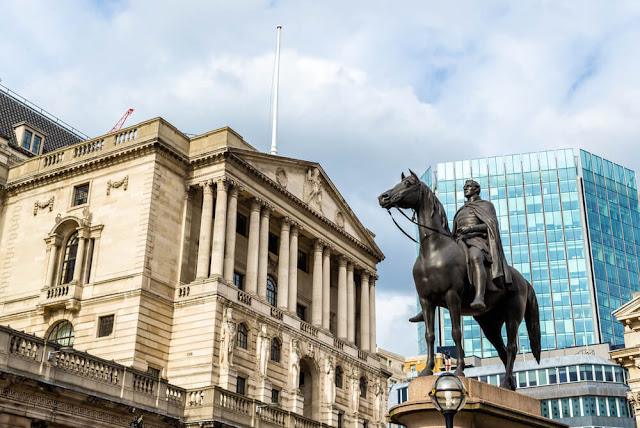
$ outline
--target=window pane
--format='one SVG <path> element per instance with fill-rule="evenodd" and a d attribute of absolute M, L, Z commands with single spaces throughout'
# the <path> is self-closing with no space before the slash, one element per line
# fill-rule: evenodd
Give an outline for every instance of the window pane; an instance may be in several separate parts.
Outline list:
<path fill-rule="evenodd" d="M 49 334 L 47 340 L 52 341 L 60 345 L 69 347 L 73 346 L 74 338 L 74 331 L 73 326 L 70 322 L 66 321 L 62 321 L 55 325 L 51 332 Z"/>
<path fill-rule="evenodd" d="M 70 283 L 73 279 L 76 259 L 77 255 L 78 239 L 78 233 L 74 232 L 68 239 L 65 246 L 63 263 L 61 271 L 62 271 L 60 281 L 61 284 L 66 284 Z"/>
<path fill-rule="evenodd" d="M 99 317 L 98 337 L 105 337 L 110 335 L 113 331 L 114 319 L 114 315 L 105 316 Z"/>
<path fill-rule="evenodd" d="M 22 147 L 26 149 L 30 149 L 32 136 L 33 135 L 31 131 L 25 129 L 23 137 Z"/>
<path fill-rule="evenodd" d="M 36 135 L 35 135 L 33 140 L 33 144 L 31 150 L 33 153 L 38 154 L 39 154 L 40 147 L 41 143 L 42 140 L 40 136 Z"/>
<path fill-rule="evenodd" d="M 78 186 L 77 185 L 74 189 L 74 200 L 73 204 L 74 206 L 81 205 L 87 203 L 88 199 L 89 185 L 89 183 Z"/>
<path fill-rule="evenodd" d="M 267 296 L 266 296 L 268 303 L 272 305 L 272 306 L 276 306 L 277 304 L 277 284 L 274 278 L 270 275 L 268 276 L 267 277 Z"/>

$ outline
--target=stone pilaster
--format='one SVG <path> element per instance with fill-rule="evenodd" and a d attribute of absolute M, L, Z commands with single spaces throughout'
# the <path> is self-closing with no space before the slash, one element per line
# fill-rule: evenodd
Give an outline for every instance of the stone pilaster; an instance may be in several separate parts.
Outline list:
<path fill-rule="evenodd" d="M 363 271 L 361 275 L 360 312 L 360 348 L 365 351 L 370 351 L 370 330 L 369 325 L 370 321 L 369 308 L 369 274 L 367 271 Z"/>
<path fill-rule="evenodd" d="M 237 207 L 239 188 L 235 183 L 230 190 L 228 198 L 227 219 L 225 245 L 224 265 L 223 272 L 224 279 L 230 282 L 233 281 L 233 276 L 235 268 L 236 232 L 237 224 Z"/>
<path fill-rule="evenodd" d="M 211 266 L 211 276 L 223 276 L 224 255 L 227 220 L 227 209 L 229 181 L 224 178 L 217 180 L 217 189 L 215 215 L 213 229 L 213 244 Z"/>
<path fill-rule="evenodd" d="M 370 329 L 370 351 L 375 354 L 377 350 L 376 335 L 376 328 L 375 295 L 375 274 L 371 272 L 369 282 L 369 313 L 370 319 L 369 323 Z"/>
<path fill-rule="evenodd" d="M 351 343 L 355 343 L 355 297 L 354 270 L 354 266 L 352 262 L 347 263 L 347 329 L 348 327 L 347 336 L 347 340 Z"/>
<path fill-rule="evenodd" d="M 207 180 L 199 184 L 203 190 L 203 203 L 202 207 L 200 231 L 198 255 L 196 274 L 196 278 L 200 279 L 208 277 L 209 264 L 211 251 L 211 238 L 212 228 L 213 206 L 213 180 Z"/>
<path fill-rule="evenodd" d="M 323 263 L 322 286 L 322 327 L 328 330 L 330 327 L 330 264 L 331 246 L 325 246 L 323 253 Z"/>
<path fill-rule="evenodd" d="M 73 283 L 81 283 L 81 278 L 82 270 L 84 262 L 85 250 L 85 246 L 87 238 L 87 234 L 83 228 L 78 228 L 78 243 L 73 275 Z"/>
<path fill-rule="evenodd" d="M 262 209 L 260 220 L 259 251 L 258 274 L 258 295 L 263 298 L 266 298 L 266 288 L 268 269 L 268 249 L 269 225 L 272 208 L 265 204 Z"/>
<path fill-rule="evenodd" d="M 317 239 L 314 243 L 313 270 L 312 285 L 312 324 L 315 326 L 322 327 L 322 300 L 323 294 L 322 287 L 323 283 L 322 278 L 322 256 L 324 244 L 322 240 Z"/>
<path fill-rule="evenodd" d="M 295 314 L 296 313 L 297 297 L 297 272 L 298 250 L 298 242 L 299 226 L 295 224 L 291 225 L 290 236 L 289 258 L 288 293 L 288 307 L 289 311 Z"/>
<path fill-rule="evenodd" d="M 290 257 L 289 253 L 290 249 L 290 232 L 291 224 L 289 219 L 285 217 L 282 221 L 279 243 L 278 275 L 278 286 L 277 307 L 287 310 L 289 301 L 288 295 L 289 293 L 289 283 L 288 279 L 289 275 L 289 267 Z"/>
<path fill-rule="evenodd" d="M 347 340 L 347 324 L 348 320 L 347 315 L 347 260 L 345 256 L 340 256 L 338 263 L 338 287 L 337 310 L 337 337 L 342 340 Z"/>
<path fill-rule="evenodd" d="M 57 235 L 52 235 L 45 241 L 49 247 L 49 259 L 48 263 L 46 276 L 45 281 L 45 286 L 48 287 L 54 285 L 55 279 L 55 273 L 57 269 L 58 258 L 58 254 L 62 241 L 61 237 Z"/>
<path fill-rule="evenodd" d="M 260 212 L 262 205 L 262 201 L 256 198 L 252 202 L 249 224 L 249 232 L 248 241 L 247 260 L 246 283 L 246 292 L 252 294 L 257 294 L 258 286 L 259 245 L 260 225 Z"/>

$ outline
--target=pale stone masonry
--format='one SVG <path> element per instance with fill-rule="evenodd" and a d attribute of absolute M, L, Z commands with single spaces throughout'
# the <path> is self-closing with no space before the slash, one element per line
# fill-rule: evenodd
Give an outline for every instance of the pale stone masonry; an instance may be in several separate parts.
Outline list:
<path fill-rule="evenodd" d="M 389 375 L 376 355 L 375 318 L 376 265 L 384 258 L 371 233 L 361 224 L 318 163 L 260 153 L 228 127 L 189 138 L 161 118 L 156 118 L 110 134 L 6 165 L 6 185 L 0 189 L 0 324 L 52 341 L 64 327 L 72 326 L 72 348 L 141 372 L 149 372 L 192 395 L 179 420 L 206 420 L 216 416 L 231 424 L 247 424 L 247 414 L 236 404 L 246 398 L 257 404 L 278 400 L 276 410 L 335 427 L 383 426 L 384 421 L 376 385 L 385 384 Z M 335 383 L 335 394 L 326 388 Z"/>

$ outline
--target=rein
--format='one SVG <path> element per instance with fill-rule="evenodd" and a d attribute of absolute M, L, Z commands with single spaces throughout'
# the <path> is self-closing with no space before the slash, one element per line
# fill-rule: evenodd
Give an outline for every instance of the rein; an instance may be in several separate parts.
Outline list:
<path fill-rule="evenodd" d="M 450 235 L 439 230 L 425 225 L 421 224 L 408 216 L 402 211 L 397 207 L 395 207 L 404 217 L 412 223 L 420 227 L 424 228 L 442 235 L 449 236 Z M 416 243 L 419 242 L 411 236 L 397 223 L 390 210 L 391 209 L 387 209 L 387 211 L 391 217 L 395 225 L 409 238 Z M 414 218 L 415 216 L 415 210 L 414 212 Z"/>

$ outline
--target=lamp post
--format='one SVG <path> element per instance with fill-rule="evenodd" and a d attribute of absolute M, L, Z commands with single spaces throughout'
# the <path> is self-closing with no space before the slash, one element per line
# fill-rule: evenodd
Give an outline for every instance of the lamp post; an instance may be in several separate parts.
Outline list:
<path fill-rule="evenodd" d="M 453 420 L 454 416 L 464 405 L 466 401 L 466 396 L 467 392 L 464 385 L 460 379 L 451 373 L 445 372 L 437 378 L 433 385 L 429 396 L 436 409 L 440 411 L 444 416 L 446 424 L 446 428 L 453 428 Z"/>

